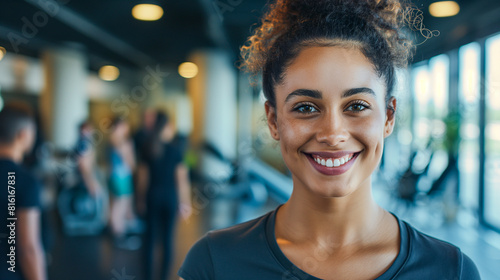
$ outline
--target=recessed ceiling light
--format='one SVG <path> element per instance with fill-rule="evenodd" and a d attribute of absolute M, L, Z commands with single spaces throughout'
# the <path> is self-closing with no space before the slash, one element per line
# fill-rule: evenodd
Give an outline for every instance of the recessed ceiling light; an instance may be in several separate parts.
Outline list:
<path fill-rule="evenodd" d="M 160 6 L 152 4 L 139 4 L 135 6 L 134 6 L 132 10 L 132 13 L 133 17 L 139 20 L 146 21 L 154 21 L 158 20 L 162 17 L 164 12 L 162 8 Z"/>
<path fill-rule="evenodd" d="M 117 67 L 110 65 L 105 65 L 100 68 L 99 73 L 98 73 L 100 78 L 105 81 L 113 81 L 117 79 L 119 77 L 120 73 L 119 69 Z"/>
<path fill-rule="evenodd" d="M 458 3 L 454 1 L 439 1 L 441 2 L 436 2 L 432 3 L 429 7 L 429 11 L 432 16 L 437 17 L 449 17 L 454 16 L 459 13 L 460 9 L 460 7 Z"/>
<path fill-rule="evenodd" d="M 187 78 L 192 78 L 196 76 L 198 72 L 198 68 L 197 65 L 191 62 L 185 62 L 181 64 L 180 63 L 178 70 L 179 73 L 182 77 Z"/>
<path fill-rule="evenodd" d="M 0 46 L 0 61 L 2 60 L 6 53 L 6 49 L 5 48 Z"/>

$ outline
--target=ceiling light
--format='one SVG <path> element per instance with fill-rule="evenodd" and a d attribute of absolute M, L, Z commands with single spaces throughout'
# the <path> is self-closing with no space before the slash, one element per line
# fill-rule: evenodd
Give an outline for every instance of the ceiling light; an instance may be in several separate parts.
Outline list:
<path fill-rule="evenodd" d="M 6 53 L 6 49 L 0 46 L 0 61 L 2 60 Z"/>
<path fill-rule="evenodd" d="M 179 65 L 178 71 L 181 76 L 185 78 L 192 78 L 196 76 L 198 72 L 198 68 L 197 65 L 191 62 L 185 62 Z"/>
<path fill-rule="evenodd" d="M 119 69 L 116 67 L 111 65 L 107 65 L 101 67 L 98 74 L 101 79 L 105 81 L 113 81 L 117 79 L 119 77 L 120 73 Z"/>
<path fill-rule="evenodd" d="M 162 8 L 160 6 L 152 4 L 139 4 L 135 6 L 134 6 L 132 10 L 132 13 L 133 17 L 139 20 L 146 21 L 154 21 L 158 20 L 162 17 L 164 12 Z"/>
<path fill-rule="evenodd" d="M 460 9 L 460 7 L 458 3 L 454 1 L 439 1 L 441 2 L 436 2 L 432 3 L 429 7 L 429 11 L 432 16 L 437 17 L 449 17 L 454 16 L 459 13 Z"/>

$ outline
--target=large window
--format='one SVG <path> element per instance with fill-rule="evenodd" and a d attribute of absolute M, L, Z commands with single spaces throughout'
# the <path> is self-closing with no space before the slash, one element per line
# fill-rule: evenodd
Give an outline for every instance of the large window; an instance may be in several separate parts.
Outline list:
<path fill-rule="evenodd" d="M 448 155 L 450 147 L 446 138 L 447 136 L 447 128 L 445 122 L 449 112 L 449 71 L 450 63 L 448 55 L 443 54 L 434 57 L 429 60 L 430 86 L 431 95 L 429 99 L 430 103 L 430 109 L 428 117 L 431 125 L 431 131 L 429 147 L 433 150 L 433 155 L 431 164 L 427 174 L 432 181 L 437 180 L 448 166 Z M 431 188 L 430 184 L 425 188 Z"/>
<path fill-rule="evenodd" d="M 479 95 L 480 88 L 479 84 L 480 70 L 480 45 L 477 43 L 471 43 L 464 46 L 459 49 L 459 106 L 461 118 L 460 135 L 461 140 L 459 150 L 460 192 L 460 200 L 462 205 L 469 209 L 478 209 L 479 193 L 479 134 L 480 130 L 479 125 Z"/>
<path fill-rule="evenodd" d="M 415 142 L 416 148 L 423 149 L 428 145 L 430 141 L 440 140 L 444 136 L 445 128 L 443 120 L 448 115 L 449 75 L 449 59 L 447 55 L 440 55 L 430 59 L 428 63 L 414 67 L 412 74 L 414 101 L 414 122 Z"/>
<path fill-rule="evenodd" d="M 447 55 L 443 54 L 432 58 L 429 62 L 429 66 L 431 78 L 431 84 L 430 88 L 432 93 L 430 99 L 432 107 L 432 116 L 434 120 L 440 121 L 447 116 L 448 112 L 449 81 L 449 59 Z M 440 122 L 438 125 L 439 127 L 435 133 L 441 133 L 442 125 Z"/>
<path fill-rule="evenodd" d="M 500 229 L 500 63 L 500 35 L 489 38 L 486 42 L 486 93 L 485 97 L 486 101 L 486 115 L 485 138 L 485 192 L 484 217 L 486 222 L 495 227 Z"/>
<path fill-rule="evenodd" d="M 484 46 L 475 42 L 462 46 L 458 51 L 458 86 L 454 76 L 450 75 L 450 58 L 446 55 L 438 55 L 427 61 L 414 65 L 411 72 L 411 85 L 413 96 L 413 114 L 412 118 L 413 148 L 420 150 L 427 149 L 440 156 L 454 150 L 453 145 L 443 140 L 453 132 L 450 125 L 459 124 L 459 136 L 460 142 L 458 154 L 458 163 L 460 182 L 458 192 L 461 205 L 475 212 L 480 210 L 482 220 L 488 225 L 500 230 L 500 46 L 500 35 L 496 35 L 485 40 Z M 429 173 L 435 179 L 447 164 L 447 160 L 438 160 L 434 158 Z M 483 148 L 484 148 L 484 175 L 480 168 Z M 482 69 L 485 69 L 484 79 L 485 83 L 483 88 L 481 82 L 483 77 L 481 77 Z M 456 94 L 458 94 L 458 113 L 455 109 Z M 459 88 L 457 92 L 450 92 L 450 88 Z M 482 201 L 479 195 L 484 189 L 484 194 Z M 481 137 L 483 130 L 485 138 L 483 143 Z M 453 98 L 451 105 L 448 98 Z M 481 98 L 484 90 L 484 100 Z M 485 110 L 480 110 L 484 104 Z M 483 56 L 482 49 L 486 50 Z M 453 87 L 448 84 L 452 82 Z"/>
<path fill-rule="evenodd" d="M 431 166 L 427 174 L 430 181 L 420 185 L 422 191 L 426 191 L 430 189 L 432 181 L 438 178 L 447 166 L 448 162 L 447 149 L 445 146 L 446 126 L 444 120 L 448 116 L 449 98 L 449 57 L 446 55 L 440 55 L 430 59 L 428 62 L 415 66 L 412 71 L 412 85 L 414 97 L 414 114 L 413 122 L 414 140 L 413 144 L 415 149 L 420 151 L 425 150 L 433 154 Z M 414 170 L 420 170 L 428 163 L 428 158 L 423 158 L 421 163 L 419 160 L 415 162 Z"/>
<path fill-rule="evenodd" d="M 413 123 L 413 145 L 418 149 L 423 149 L 426 147 L 431 135 L 431 121 L 429 117 L 431 113 L 430 101 L 431 97 L 431 88 L 430 75 L 427 63 L 419 66 L 414 67 L 412 71 L 412 85 L 414 97 L 414 105 L 413 112 L 414 110 Z"/>

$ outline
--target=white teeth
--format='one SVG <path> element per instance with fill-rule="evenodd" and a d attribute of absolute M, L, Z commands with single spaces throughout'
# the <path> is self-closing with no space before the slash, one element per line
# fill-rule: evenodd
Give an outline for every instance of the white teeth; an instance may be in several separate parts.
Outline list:
<path fill-rule="evenodd" d="M 354 154 L 353 154 L 340 158 L 336 159 L 330 158 L 327 159 L 321 158 L 317 156 L 313 157 L 314 161 L 321 165 L 328 167 L 337 167 L 342 165 L 348 162 L 353 158 Z"/>

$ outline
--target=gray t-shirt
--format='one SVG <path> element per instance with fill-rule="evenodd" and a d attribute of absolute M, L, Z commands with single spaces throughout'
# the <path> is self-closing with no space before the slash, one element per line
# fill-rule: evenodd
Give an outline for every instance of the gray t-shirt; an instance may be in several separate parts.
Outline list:
<path fill-rule="evenodd" d="M 225 229 L 209 232 L 192 247 L 177 275 L 187 280 L 206 280 L 210 279 L 225 280 L 252 280 L 259 279 L 304 280 L 313 280 L 320 279 L 306 273 L 289 261 L 279 248 L 274 234 L 276 209 L 256 219 Z M 480 278 L 477 268 L 470 258 L 464 254 L 455 246 L 424 234 L 418 231 L 405 222 L 398 219 L 401 236 L 401 242 L 399 254 L 393 264 L 377 280 L 397 279 L 402 280 L 428 279 L 451 280 L 476 280 Z"/>

